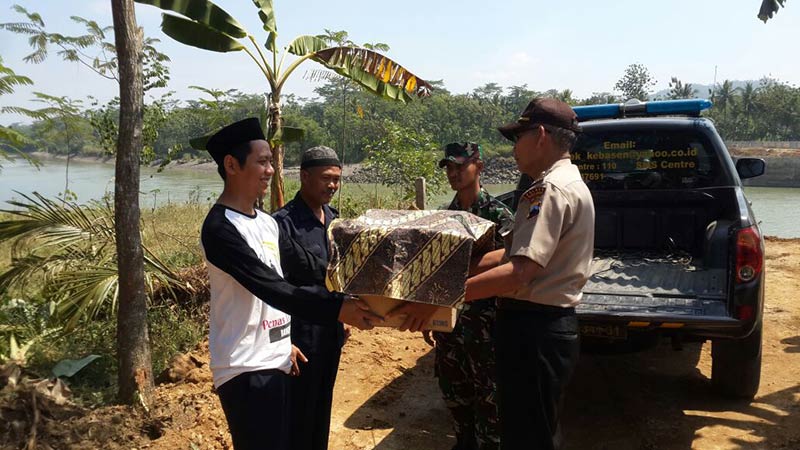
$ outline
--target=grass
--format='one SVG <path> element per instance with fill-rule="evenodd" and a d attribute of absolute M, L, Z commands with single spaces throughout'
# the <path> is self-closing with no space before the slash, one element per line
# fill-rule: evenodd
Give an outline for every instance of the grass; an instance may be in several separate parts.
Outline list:
<path fill-rule="evenodd" d="M 144 245 L 166 264 L 174 269 L 179 269 L 196 265 L 202 262 L 199 244 L 200 228 L 205 217 L 208 212 L 209 206 L 204 204 L 189 203 L 165 205 L 153 210 L 147 210 L 142 212 L 142 238 Z"/>

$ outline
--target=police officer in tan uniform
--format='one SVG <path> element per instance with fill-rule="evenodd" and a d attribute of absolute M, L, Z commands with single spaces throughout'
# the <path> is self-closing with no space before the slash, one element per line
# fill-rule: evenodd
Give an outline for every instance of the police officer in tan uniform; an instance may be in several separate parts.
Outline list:
<path fill-rule="evenodd" d="M 576 166 L 571 163 L 569 153 L 580 130 L 575 113 L 567 104 L 554 99 L 536 98 L 529 103 L 517 121 L 500 128 L 500 132 L 514 143 L 514 156 L 520 171 L 535 181 L 522 196 L 516 210 L 512 243 L 505 249 L 488 253 L 472 263 L 466 289 L 466 302 L 498 295 L 496 334 L 498 401 L 501 429 L 501 450 L 561 448 L 559 420 L 565 388 L 576 366 L 579 355 L 578 323 L 574 308 L 581 301 L 582 289 L 588 278 L 593 251 L 594 231 L 594 207 L 591 195 Z"/>

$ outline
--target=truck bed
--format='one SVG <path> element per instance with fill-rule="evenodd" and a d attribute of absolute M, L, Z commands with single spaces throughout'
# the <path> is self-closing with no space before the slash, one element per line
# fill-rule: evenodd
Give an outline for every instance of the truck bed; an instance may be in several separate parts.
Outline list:
<path fill-rule="evenodd" d="M 677 322 L 730 322 L 727 312 L 727 271 L 723 268 L 705 268 L 701 261 L 694 259 L 687 253 L 659 254 L 641 251 L 624 253 L 598 250 L 592 262 L 592 276 L 584 288 L 584 297 L 577 310 L 584 320 L 600 315 L 605 320 L 612 318 L 630 321 Z"/>

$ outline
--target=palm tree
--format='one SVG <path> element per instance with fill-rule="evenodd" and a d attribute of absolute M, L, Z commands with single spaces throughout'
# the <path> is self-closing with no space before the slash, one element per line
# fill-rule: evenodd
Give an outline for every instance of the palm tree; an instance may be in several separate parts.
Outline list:
<path fill-rule="evenodd" d="M 46 289 L 44 297 L 56 303 L 55 316 L 67 331 L 77 326 L 81 320 L 115 312 L 119 300 L 118 256 L 115 245 L 114 210 L 108 203 L 95 202 L 82 206 L 72 202 L 48 199 L 37 193 L 29 195 L 15 192 L 23 199 L 8 201 L 12 208 L 0 211 L 12 217 L 0 222 L 0 243 L 12 243 L 13 257 L 5 272 L 0 273 L 0 293 L 38 283 Z M 141 245 L 144 261 L 144 284 L 150 295 L 159 287 L 170 289 L 181 286 L 178 276 L 146 247 Z"/>
<path fill-rule="evenodd" d="M 692 87 L 691 83 L 684 83 L 676 77 L 672 77 L 669 86 L 670 89 L 668 95 L 668 99 L 683 99 L 694 98 L 696 90 Z"/>
<path fill-rule="evenodd" d="M 721 86 L 712 92 L 712 100 L 721 111 L 725 112 L 729 106 L 734 106 L 735 102 L 735 91 L 732 82 L 729 80 L 724 80 Z"/>
<path fill-rule="evenodd" d="M 234 18 L 209 0 L 135 0 L 139 3 L 152 5 L 177 14 L 163 13 L 161 27 L 165 34 L 184 44 L 211 51 L 222 52 L 242 51 L 248 55 L 266 79 L 270 91 L 267 103 L 267 137 L 273 151 L 273 165 L 275 169 L 271 187 L 271 208 L 275 210 L 284 204 L 283 173 L 283 142 L 299 131 L 283 128 L 281 113 L 281 93 L 286 81 L 300 64 L 310 59 L 354 81 L 369 91 L 388 99 L 406 102 L 414 95 L 421 97 L 430 95 L 431 85 L 387 57 L 371 49 L 351 46 L 340 46 L 330 47 L 327 41 L 319 37 L 308 35 L 299 36 L 289 43 L 280 55 L 276 44 L 277 30 L 272 0 L 253 0 L 267 36 L 264 46 L 272 57 L 270 61 L 257 43 L 255 37 L 250 33 Z M 300 57 L 284 68 L 284 61 L 288 53 Z"/>
<path fill-rule="evenodd" d="M 743 89 L 741 89 L 740 104 L 741 110 L 747 115 L 751 114 L 757 110 L 757 104 L 756 100 L 758 89 L 754 87 L 753 83 L 748 81 L 745 85 Z"/>
<path fill-rule="evenodd" d="M 566 89 L 560 92 L 559 92 L 556 98 L 562 101 L 571 105 L 575 105 L 576 101 L 573 97 L 573 93 L 571 89 Z"/>

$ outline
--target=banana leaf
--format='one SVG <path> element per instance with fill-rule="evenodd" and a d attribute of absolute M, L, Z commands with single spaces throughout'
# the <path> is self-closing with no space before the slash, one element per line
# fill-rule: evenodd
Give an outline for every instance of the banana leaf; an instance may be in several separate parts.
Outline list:
<path fill-rule="evenodd" d="M 138 3 L 155 6 L 163 10 L 172 11 L 207 26 L 212 29 L 236 38 L 243 38 L 248 34 L 242 25 L 226 12 L 213 3 L 207 0 L 134 0 Z"/>
<path fill-rule="evenodd" d="M 239 42 L 228 35 L 218 31 L 204 24 L 179 17 L 173 15 L 163 14 L 161 27 L 164 33 L 181 43 L 203 49 L 218 52 L 227 52 L 244 50 L 244 46 Z"/>
<path fill-rule="evenodd" d="M 328 47 L 328 43 L 325 41 L 315 36 L 307 35 L 296 37 L 289 45 L 287 51 L 295 55 L 302 56 L 312 53 L 318 52 Z"/>
<path fill-rule="evenodd" d="M 770 19 L 779 11 L 780 7 L 784 7 L 785 0 L 763 0 L 759 11 L 758 18 L 766 23 Z"/>
<path fill-rule="evenodd" d="M 274 146 L 280 143 L 298 142 L 302 142 L 304 138 L 304 129 L 293 127 L 284 126 L 275 131 L 273 136 L 270 137 L 270 144 Z"/>
<path fill-rule="evenodd" d="M 427 82 L 421 79 L 394 61 L 374 51 L 365 48 L 347 47 L 332 47 L 315 52 L 311 58 L 332 70 L 354 81 L 374 93 L 386 98 L 407 102 L 413 94 L 420 98 L 430 96 L 433 87 Z"/>
<path fill-rule="evenodd" d="M 258 15 L 262 22 L 264 30 L 270 33 L 277 34 L 277 28 L 273 5 L 272 0 L 253 0 L 253 2 L 259 9 Z"/>
<path fill-rule="evenodd" d="M 206 135 L 204 136 L 197 137 L 189 140 L 189 143 L 192 148 L 196 150 L 207 150 L 206 146 L 209 139 L 210 139 L 211 135 Z"/>
<path fill-rule="evenodd" d="M 268 35 L 267 41 L 265 42 L 265 46 L 268 50 L 272 52 L 276 52 L 277 49 L 276 44 L 277 33 L 271 32 Z"/>

